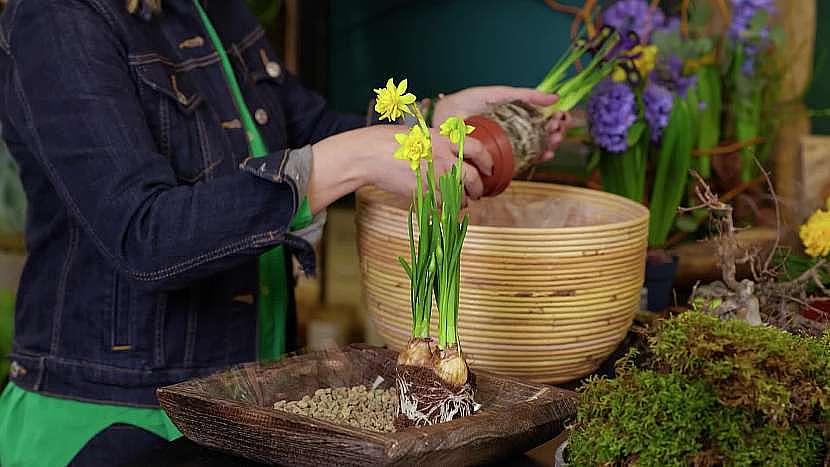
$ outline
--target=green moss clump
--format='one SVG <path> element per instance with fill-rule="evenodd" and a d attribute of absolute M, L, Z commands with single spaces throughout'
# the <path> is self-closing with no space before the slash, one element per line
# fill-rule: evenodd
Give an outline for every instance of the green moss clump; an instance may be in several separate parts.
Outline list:
<path fill-rule="evenodd" d="M 699 313 L 686 313 L 663 323 L 650 341 L 654 364 L 694 378 L 700 378 L 711 383 L 721 403 L 763 413 L 771 423 L 787 424 L 791 422 L 802 422 L 814 419 L 817 413 L 830 405 L 830 347 L 826 338 L 819 339 L 792 335 L 771 327 L 759 327 L 737 320 L 724 321 L 716 317 Z"/>
<path fill-rule="evenodd" d="M 632 355 L 619 362 L 616 379 L 593 378 L 579 389 L 580 403 L 578 414 L 570 429 L 569 463 L 578 466 L 644 466 L 795 465 L 800 466 L 821 465 L 829 449 L 825 434 L 830 432 L 830 408 L 827 403 L 830 392 L 830 337 L 814 338 L 795 336 L 772 328 L 754 327 L 740 321 L 725 321 L 706 315 L 690 312 L 662 323 L 649 343 L 648 368 L 637 368 Z"/>

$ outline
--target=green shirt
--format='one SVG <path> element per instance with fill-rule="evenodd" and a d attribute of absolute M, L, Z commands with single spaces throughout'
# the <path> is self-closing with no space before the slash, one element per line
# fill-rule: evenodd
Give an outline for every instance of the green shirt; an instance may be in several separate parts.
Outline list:
<path fill-rule="evenodd" d="M 170 441 L 182 436 L 166 415 L 161 409 L 139 408 L 85 402 L 46 396 L 24 390 L 10 382 L 0 397 L 0 467 L 14 467 L 59 466 L 68 464 L 87 442 L 99 432 L 116 423 L 133 425 L 144 429 Z M 285 344 L 288 291 L 284 248 L 277 247 L 260 256 L 259 267 L 258 333 L 257 356 L 259 360 L 277 360 L 285 353 Z M 249 141 L 251 156 L 262 157 L 268 154 L 268 150 L 246 104 L 224 47 L 198 0 L 193 0 L 208 35 L 221 60 L 221 64 L 236 104 Z M 292 230 L 302 228 L 311 222 L 311 212 L 305 199 L 291 226 Z"/>
<path fill-rule="evenodd" d="M 67 465 L 87 442 L 99 432 L 116 423 L 138 426 L 169 441 L 182 436 L 161 409 L 140 408 L 81 402 L 73 400 L 50 397 L 24 390 L 10 382 L 0 397 L 0 464 L 4 467 L 51 467 Z"/>

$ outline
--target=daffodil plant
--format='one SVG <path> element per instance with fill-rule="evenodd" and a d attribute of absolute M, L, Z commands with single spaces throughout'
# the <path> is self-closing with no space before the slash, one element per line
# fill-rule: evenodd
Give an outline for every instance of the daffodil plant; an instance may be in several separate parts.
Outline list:
<path fill-rule="evenodd" d="M 407 91 L 407 80 L 402 80 L 397 86 L 390 78 L 385 87 L 374 90 L 377 95 L 375 109 L 383 120 L 396 121 L 406 114 L 414 117 L 417 121 L 407 132 L 395 135 L 399 147 L 393 156 L 408 163 L 418 182 L 410 206 L 408 224 L 410 259 L 398 258 L 410 281 L 412 316 L 412 335 L 408 346 L 398 356 L 398 365 L 431 369 L 449 387 L 463 389 L 470 392 L 470 401 L 461 409 L 427 411 L 444 414 L 441 418 L 469 414 L 472 406 L 472 395 L 467 384 L 468 370 L 460 349 L 457 326 L 459 301 L 460 271 L 460 256 L 469 220 L 468 215 L 460 216 L 463 194 L 462 168 L 465 138 L 475 129 L 457 117 L 450 117 L 440 125 L 440 133 L 458 147 L 458 157 L 452 168 L 438 178 L 433 164 L 432 139 L 428 125 L 415 103 L 416 97 Z M 429 419 L 403 388 L 401 409 L 412 419 Z M 439 323 L 437 344 L 430 336 L 430 321 L 433 295 L 439 312 Z M 456 405 L 463 401 L 456 397 L 449 402 Z M 415 232 L 418 228 L 417 243 Z"/>

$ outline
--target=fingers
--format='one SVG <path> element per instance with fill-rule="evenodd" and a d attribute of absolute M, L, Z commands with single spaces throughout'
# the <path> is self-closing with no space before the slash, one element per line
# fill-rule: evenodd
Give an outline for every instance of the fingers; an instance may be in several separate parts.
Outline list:
<path fill-rule="evenodd" d="M 545 93 L 532 88 L 523 88 L 504 86 L 494 86 L 487 88 L 490 95 L 488 101 L 492 103 L 516 100 L 521 100 L 534 105 L 541 106 L 547 106 L 558 102 L 559 98 L 557 95 Z"/>
<path fill-rule="evenodd" d="M 464 142 L 464 160 L 470 163 L 476 167 L 480 173 L 485 174 L 489 176 L 493 174 L 494 164 L 493 159 L 482 143 L 478 140 L 474 138 L 466 138 Z"/>
<path fill-rule="evenodd" d="M 549 106 L 559 101 L 559 97 L 557 95 L 545 93 L 531 88 L 516 88 L 524 95 L 518 98 L 528 103 L 539 106 Z"/>
<path fill-rule="evenodd" d="M 546 125 L 547 141 L 547 149 L 542 155 L 539 160 L 541 162 L 547 161 L 553 159 L 554 155 L 554 150 L 561 144 L 564 139 L 564 135 L 571 123 L 571 117 L 569 113 L 565 112 L 556 112 L 550 119 Z"/>
<path fill-rule="evenodd" d="M 572 117 L 570 113 L 569 112 L 565 112 L 562 121 L 564 123 L 562 123 L 565 129 L 566 130 L 570 128 L 572 123 Z"/>
<path fill-rule="evenodd" d="M 470 164 L 465 162 L 462 167 L 462 179 L 467 197 L 474 200 L 480 199 L 483 194 L 484 189 L 480 174 L 476 167 Z"/>

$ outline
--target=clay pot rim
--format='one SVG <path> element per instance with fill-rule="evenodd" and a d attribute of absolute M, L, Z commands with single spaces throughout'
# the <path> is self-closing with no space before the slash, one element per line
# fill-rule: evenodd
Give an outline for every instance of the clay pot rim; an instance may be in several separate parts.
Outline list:
<path fill-rule="evenodd" d="M 801 315 L 806 319 L 818 322 L 826 322 L 830 321 L 830 297 L 810 297 L 807 303 L 814 306 L 819 303 L 826 304 L 827 309 L 816 306 L 817 310 L 811 308 L 805 305 L 801 307 Z"/>
<path fill-rule="evenodd" d="M 485 186 L 484 196 L 494 196 L 503 192 L 509 185 L 513 178 L 514 162 L 514 157 L 512 146 L 506 133 L 495 121 L 483 115 L 475 115 L 466 119 L 466 122 L 477 129 L 470 135 L 481 141 L 491 154 L 494 160 L 493 174 L 489 176 L 482 174 L 482 181 Z"/>

